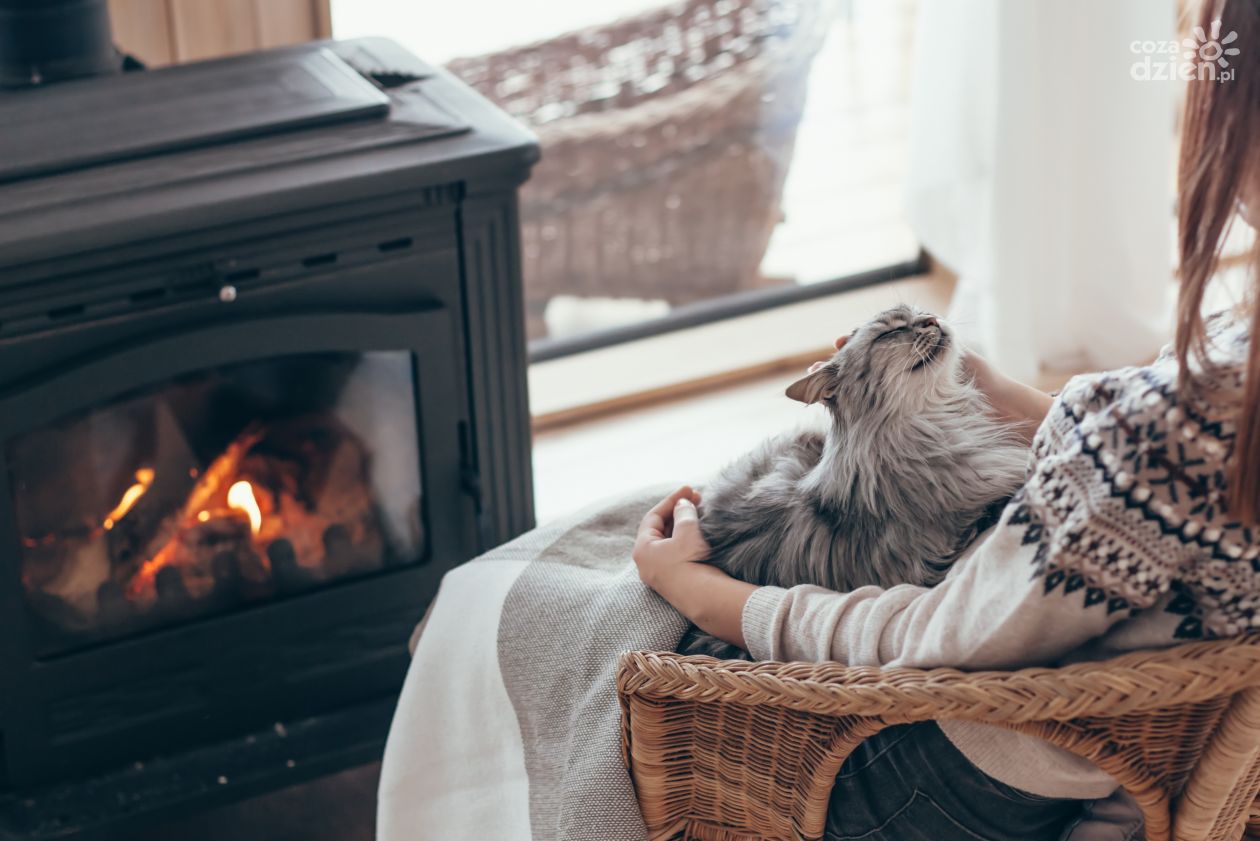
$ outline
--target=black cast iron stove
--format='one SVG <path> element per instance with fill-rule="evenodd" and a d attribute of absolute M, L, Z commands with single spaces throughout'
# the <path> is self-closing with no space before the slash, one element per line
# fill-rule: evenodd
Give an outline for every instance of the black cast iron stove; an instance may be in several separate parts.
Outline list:
<path fill-rule="evenodd" d="M 533 525 L 530 451 L 515 193 L 538 154 L 532 137 L 460 83 L 382 39 L 315 44 L 193 65 L 67 81 L 0 94 L 0 836 L 48 839 L 241 797 L 378 757 L 407 662 L 406 641 L 447 569 Z"/>

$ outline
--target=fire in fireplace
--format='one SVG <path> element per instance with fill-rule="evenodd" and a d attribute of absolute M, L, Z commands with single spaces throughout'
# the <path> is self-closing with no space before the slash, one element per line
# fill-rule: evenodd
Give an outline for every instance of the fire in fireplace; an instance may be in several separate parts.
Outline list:
<path fill-rule="evenodd" d="M 8 455 L 22 556 L 21 578 L 33 616 L 40 655 L 225 611 L 242 604 L 288 596 L 393 565 L 415 562 L 422 554 L 421 488 L 410 358 L 401 352 L 311 354 L 224 367 L 120 398 L 12 439 Z"/>

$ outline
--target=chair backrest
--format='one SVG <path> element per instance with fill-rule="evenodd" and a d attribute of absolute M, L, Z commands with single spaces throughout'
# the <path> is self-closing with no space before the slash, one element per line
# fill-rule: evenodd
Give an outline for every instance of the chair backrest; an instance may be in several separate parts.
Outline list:
<path fill-rule="evenodd" d="M 1260 787 L 1260 688 L 1251 687 L 1236 693 L 1202 753 L 1174 807 L 1174 839 L 1178 841 L 1219 840 L 1236 841 L 1245 830 Z"/>

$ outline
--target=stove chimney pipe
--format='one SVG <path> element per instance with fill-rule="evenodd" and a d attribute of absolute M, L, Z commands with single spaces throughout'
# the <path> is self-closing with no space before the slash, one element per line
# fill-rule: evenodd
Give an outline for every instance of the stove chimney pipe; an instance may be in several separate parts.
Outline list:
<path fill-rule="evenodd" d="M 18 88 L 31 87 L 67 79 L 120 72 L 123 65 L 123 57 L 113 45 L 107 0 L 0 0 L 0 88 Z"/>

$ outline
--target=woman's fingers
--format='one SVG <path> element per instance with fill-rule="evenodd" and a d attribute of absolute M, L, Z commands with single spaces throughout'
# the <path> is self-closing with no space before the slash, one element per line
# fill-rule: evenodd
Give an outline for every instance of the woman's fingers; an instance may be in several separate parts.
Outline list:
<path fill-rule="evenodd" d="M 673 492 L 654 506 L 649 513 L 657 515 L 663 520 L 667 520 L 672 516 L 675 506 L 679 499 L 690 496 L 691 490 L 689 486 L 684 485 Z"/>
<path fill-rule="evenodd" d="M 680 498 L 676 503 L 673 511 L 674 519 L 674 531 L 676 536 L 681 529 L 698 528 L 698 512 L 694 503 L 688 498 Z"/>
<path fill-rule="evenodd" d="M 674 517 L 675 507 L 679 501 L 685 499 L 697 504 L 700 496 L 689 485 L 684 485 L 659 502 L 646 514 L 639 526 L 638 533 L 641 537 L 645 535 L 659 539 L 666 537 L 667 526 Z"/>
<path fill-rule="evenodd" d="M 697 509 L 689 498 L 679 499 L 675 507 L 672 538 L 678 545 L 683 558 L 687 560 L 702 560 L 708 557 L 710 548 L 704 538 L 699 525 Z"/>
<path fill-rule="evenodd" d="M 656 590 L 664 576 L 680 565 L 706 559 L 711 553 L 699 526 L 697 505 L 701 496 L 688 486 L 683 486 L 656 505 L 642 520 L 631 556 L 643 581 Z"/>
<path fill-rule="evenodd" d="M 658 515 L 653 512 L 648 512 L 641 521 L 638 528 L 636 536 L 636 544 L 648 540 L 664 538 L 664 529 L 665 525 L 663 519 Z"/>
<path fill-rule="evenodd" d="M 807 370 L 807 374 L 812 374 L 816 372 L 827 364 L 829 360 L 821 360 L 811 364 Z M 843 348 L 851 337 L 847 335 L 835 339 L 834 346 L 837 351 Z"/>

